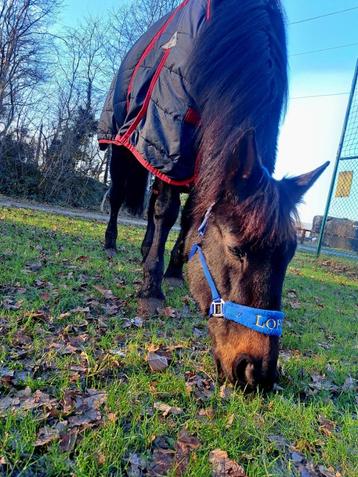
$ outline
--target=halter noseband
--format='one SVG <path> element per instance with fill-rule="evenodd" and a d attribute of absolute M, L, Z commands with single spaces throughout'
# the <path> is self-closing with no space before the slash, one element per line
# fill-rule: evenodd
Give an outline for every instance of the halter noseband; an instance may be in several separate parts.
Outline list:
<path fill-rule="evenodd" d="M 225 302 L 222 298 L 217 288 L 207 264 L 206 259 L 200 244 L 196 242 L 192 247 L 189 254 L 189 261 L 198 253 L 204 275 L 210 289 L 212 297 L 212 302 L 210 307 L 209 316 L 216 317 L 221 317 L 239 324 L 265 335 L 274 336 L 282 336 L 282 326 L 285 315 L 280 311 L 266 310 L 249 307 L 229 301 Z M 212 204 L 207 211 L 202 223 L 198 229 L 198 233 L 200 237 L 204 237 L 206 230 L 209 217 L 214 204 Z"/>

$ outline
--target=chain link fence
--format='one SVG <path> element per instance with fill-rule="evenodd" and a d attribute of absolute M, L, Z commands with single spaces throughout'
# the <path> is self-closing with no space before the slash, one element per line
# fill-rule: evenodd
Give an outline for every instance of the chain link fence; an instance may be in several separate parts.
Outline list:
<path fill-rule="evenodd" d="M 316 251 L 318 257 L 322 253 L 358 259 L 358 86 L 357 82 L 358 76 L 358 60 L 357 62 L 353 82 L 336 161 L 324 215 L 314 217 L 311 230 L 299 229 L 299 241 L 302 249 Z"/>

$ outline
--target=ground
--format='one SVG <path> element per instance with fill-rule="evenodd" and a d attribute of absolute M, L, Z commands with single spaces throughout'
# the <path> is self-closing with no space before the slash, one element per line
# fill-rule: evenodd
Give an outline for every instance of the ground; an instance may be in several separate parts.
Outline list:
<path fill-rule="evenodd" d="M 322 258 L 317 262 L 312 255 L 298 254 L 289 268 L 284 293 L 284 307 L 287 314 L 280 358 L 281 379 L 275 391 L 267 395 L 256 393 L 248 395 L 217 383 L 205 318 L 200 317 L 187 289 L 166 289 L 168 305 L 159 316 L 145 321 L 136 315 L 136 291 L 141 279 L 139 248 L 144 229 L 125 226 L 120 228 L 118 257 L 108 262 L 101 247 L 105 224 L 38 212 L 1 208 L 0 214 L 0 476 L 126 476 L 157 475 L 206 477 L 211 476 L 350 476 L 357 476 L 357 427 L 354 414 L 356 407 L 358 262 Z M 221 452 L 212 453 L 216 448 L 228 453 L 228 460 Z M 167 250 L 174 244 L 172 236 Z"/>

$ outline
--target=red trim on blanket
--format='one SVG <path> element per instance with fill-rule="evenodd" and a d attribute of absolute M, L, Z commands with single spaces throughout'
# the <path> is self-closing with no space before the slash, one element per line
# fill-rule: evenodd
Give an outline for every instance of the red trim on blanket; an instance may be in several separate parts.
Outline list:
<path fill-rule="evenodd" d="M 178 186 L 189 186 L 195 182 L 196 178 L 196 172 L 192 178 L 179 181 L 171 178 L 166 175 L 157 169 L 148 162 L 143 156 L 133 145 L 128 142 L 124 143 L 120 142 L 116 139 L 110 140 L 104 139 L 100 139 L 99 142 L 101 144 L 112 144 L 118 146 L 122 146 L 128 149 L 135 157 L 140 163 L 144 167 L 150 172 L 157 177 L 163 181 L 171 185 Z"/>
<path fill-rule="evenodd" d="M 130 136 L 134 131 L 145 114 L 146 114 L 153 90 L 159 78 L 161 72 L 167 59 L 170 54 L 171 50 L 167 49 L 164 53 L 156 70 L 152 78 L 142 106 L 139 112 L 128 129 L 123 136 L 117 136 L 116 139 L 121 142 L 126 142 Z"/>
<path fill-rule="evenodd" d="M 206 20 L 210 20 L 211 16 L 211 0 L 207 0 L 206 18 Z"/>
<path fill-rule="evenodd" d="M 199 113 L 194 109 L 189 107 L 184 117 L 184 121 L 195 126 L 199 123 L 201 118 L 200 117 Z"/>
<path fill-rule="evenodd" d="M 129 82 L 127 93 L 127 110 L 128 112 L 130 101 L 130 93 L 132 92 L 133 84 L 134 80 L 141 65 L 146 58 L 154 47 L 157 41 L 165 31 L 170 24 L 174 19 L 176 15 L 180 10 L 186 6 L 189 0 L 184 0 L 174 11 L 168 19 L 162 26 L 154 36 L 145 49 L 133 71 L 132 75 Z"/>

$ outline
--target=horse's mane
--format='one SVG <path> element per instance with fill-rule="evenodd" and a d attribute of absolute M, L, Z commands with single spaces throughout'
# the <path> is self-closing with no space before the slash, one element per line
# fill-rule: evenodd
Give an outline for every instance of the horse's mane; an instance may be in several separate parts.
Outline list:
<path fill-rule="evenodd" d="M 218 0 L 213 2 L 212 16 L 197 40 L 189 69 L 194 99 L 201 116 L 200 143 L 199 147 L 201 162 L 199 169 L 196 191 L 203 210 L 217 199 L 223 189 L 229 172 L 240 167 L 239 147 L 240 139 L 247 129 L 251 128 L 255 130 L 258 153 L 269 172 L 272 173 L 275 165 L 277 141 L 280 121 L 285 108 L 288 88 L 286 37 L 283 12 L 279 0 Z"/>

